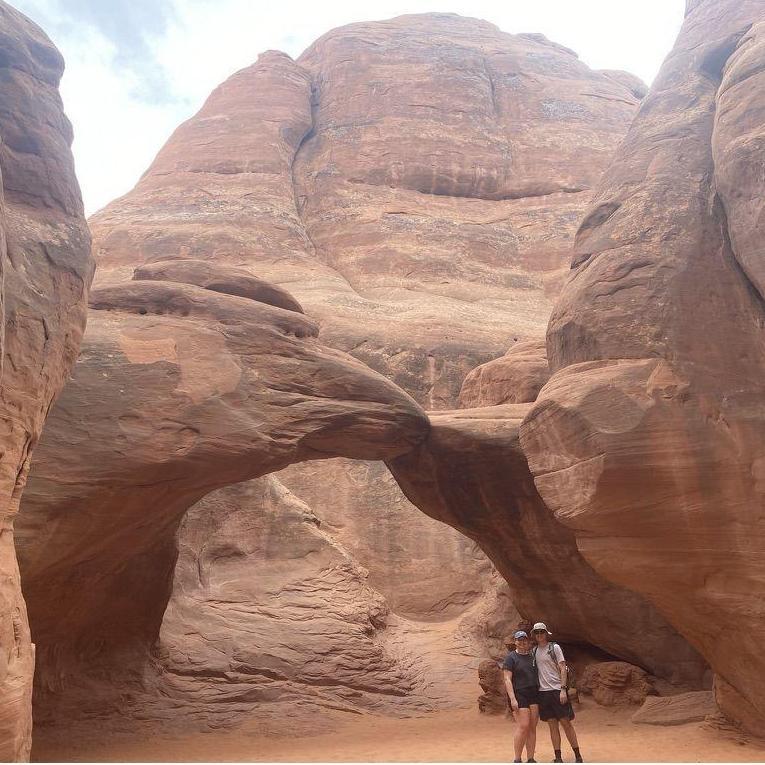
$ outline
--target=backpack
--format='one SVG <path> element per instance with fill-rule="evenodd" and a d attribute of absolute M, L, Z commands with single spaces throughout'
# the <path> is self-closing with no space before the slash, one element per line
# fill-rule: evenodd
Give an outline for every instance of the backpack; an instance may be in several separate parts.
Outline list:
<path fill-rule="evenodd" d="M 565 687 L 566 691 L 577 689 L 576 675 L 574 669 L 564 660 L 567 671 L 567 679 Z M 557 666 L 554 654 L 554 646 L 558 644 L 553 641 L 549 641 L 547 649 L 548 655 L 552 659 L 554 664 Z M 532 650 L 532 666 L 536 669 L 536 654 L 539 646 L 535 646 Z"/>

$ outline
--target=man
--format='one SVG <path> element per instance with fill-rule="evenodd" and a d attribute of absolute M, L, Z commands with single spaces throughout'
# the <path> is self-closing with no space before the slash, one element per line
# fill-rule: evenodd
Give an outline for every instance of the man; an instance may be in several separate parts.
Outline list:
<path fill-rule="evenodd" d="M 550 642 L 551 634 L 544 623 L 540 622 L 533 625 L 532 634 L 536 644 L 532 651 L 532 660 L 538 676 L 539 698 L 539 712 L 541 720 L 548 722 L 555 756 L 553 762 L 563 762 L 561 754 L 561 738 L 559 725 L 562 726 L 575 755 L 575 761 L 579 763 L 583 762 L 578 745 L 578 741 L 572 721 L 575 715 L 567 693 L 567 668 L 562 650 L 557 643 Z"/>
<path fill-rule="evenodd" d="M 522 753 L 525 745 L 527 754 L 527 762 L 535 763 L 534 755 L 536 740 L 536 728 L 539 717 L 537 675 L 532 663 L 530 638 L 525 631 L 519 630 L 513 636 L 516 648 L 508 654 L 503 665 L 503 676 L 516 726 L 514 737 L 514 762 L 518 763 L 522 762 Z"/>

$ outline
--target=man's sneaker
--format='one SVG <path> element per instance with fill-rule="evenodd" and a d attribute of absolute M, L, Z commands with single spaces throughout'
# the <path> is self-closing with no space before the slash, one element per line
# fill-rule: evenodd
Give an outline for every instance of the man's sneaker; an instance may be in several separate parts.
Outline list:
<path fill-rule="evenodd" d="M 533 758 L 529 758 L 527 761 L 527 763 L 536 763 L 537 761 Z"/>
<path fill-rule="evenodd" d="M 584 761 L 581 756 L 582 755 L 579 755 L 575 757 L 575 762 L 579 763 L 583 763 Z"/>

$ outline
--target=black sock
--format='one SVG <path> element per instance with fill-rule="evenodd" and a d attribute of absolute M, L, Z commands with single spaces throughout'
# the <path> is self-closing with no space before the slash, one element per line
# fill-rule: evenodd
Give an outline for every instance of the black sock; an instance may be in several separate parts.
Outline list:
<path fill-rule="evenodd" d="M 578 747 L 572 747 L 574 755 L 578 757 L 580 756 L 580 752 Z"/>
<path fill-rule="evenodd" d="M 562 757 L 560 749 L 554 749 L 555 757 L 559 759 Z"/>

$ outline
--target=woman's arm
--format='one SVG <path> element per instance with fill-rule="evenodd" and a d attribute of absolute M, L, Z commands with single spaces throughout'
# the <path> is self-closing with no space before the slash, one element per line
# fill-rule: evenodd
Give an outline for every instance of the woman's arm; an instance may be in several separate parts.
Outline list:
<path fill-rule="evenodd" d="M 514 691 L 512 683 L 512 671 L 507 669 L 503 669 L 503 676 L 506 690 L 509 697 L 510 698 L 511 708 L 514 712 L 518 710 L 518 703 Z"/>

